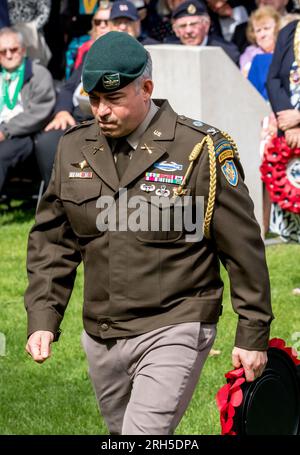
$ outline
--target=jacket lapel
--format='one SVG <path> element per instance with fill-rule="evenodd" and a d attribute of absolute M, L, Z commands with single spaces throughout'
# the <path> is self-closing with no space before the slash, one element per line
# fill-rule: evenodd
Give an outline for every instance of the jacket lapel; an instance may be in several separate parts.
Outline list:
<path fill-rule="evenodd" d="M 114 161 L 112 152 L 106 139 L 103 135 L 99 134 L 99 129 L 96 123 L 94 131 L 91 131 L 91 135 L 86 138 L 86 144 L 82 148 L 82 152 L 87 161 L 90 166 L 95 172 L 109 187 L 115 191 L 117 191 L 119 187 L 119 180 L 116 169 Z"/>

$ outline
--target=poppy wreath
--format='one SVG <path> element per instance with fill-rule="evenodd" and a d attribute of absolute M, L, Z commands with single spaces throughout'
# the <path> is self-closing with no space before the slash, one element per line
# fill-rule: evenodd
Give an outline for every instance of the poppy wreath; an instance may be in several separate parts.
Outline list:
<path fill-rule="evenodd" d="M 243 366 L 241 368 L 232 370 L 225 374 L 225 378 L 227 379 L 227 383 L 219 389 L 216 395 L 216 403 L 220 413 L 221 433 L 223 435 L 236 435 L 236 432 L 232 430 L 234 422 L 235 409 L 241 405 L 243 400 L 243 391 L 241 386 L 246 380 Z M 274 338 L 269 341 L 269 347 L 280 349 L 287 353 L 296 366 L 300 364 L 300 360 L 298 360 L 296 351 L 292 348 L 286 346 L 285 341 L 279 338 Z"/>
<path fill-rule="evenodd" d="M 287 144 L 285 138 L 275 136 L 266 144 L 263 161 L 260 168 L 262 181 L 264 182 L 269 193 L 271 200 L 279 205 L 284 210 L 298 214 L 300 214 L 300 148 L 290 148 Z"/>

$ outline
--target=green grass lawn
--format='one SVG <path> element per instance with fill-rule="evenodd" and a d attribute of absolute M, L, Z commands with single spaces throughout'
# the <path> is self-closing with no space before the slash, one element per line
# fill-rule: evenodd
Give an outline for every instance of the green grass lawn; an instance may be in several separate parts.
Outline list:
<path fill-rule="evenodd" d="M 26 315 L 23 304 L 23 296 L 27 281 L 25 264 L 27 235 L 32 222 L 33 210 L 15 210 L 7 214 L 0 214 L 0 289 L 1 295 L 0 330 L 6 337 L 6 356 L 0 356 L 0 434 L 108 434 L 103 420 L 99 415 L 92 389 L 88 376 L 85 358 L 80 345 L 80 338 L 82 327 L 81 313 L 82 291 L 82 269 L 80 268 L 72 298 L 62 325 L 63 333 L 59 342 L 54 344 L 52 357 L 43 365 L 35 364 L 24 351 L 26 339 Z M 209 358 L 205 365 L 200 382 L 189 408 L 177 430 L 177 434 L 220 434 L 219 417 L 215 402 L 215 393 L 225 382 L 224 373 L 231 369 L 231 353 L 236 323 L 236 317 L 232 310 L 228 296 L 228 285 L 225 275 L 226 287 L 223 315 L 218 326 L 218 333 L 214 348 L 221 350 L 221 355 Z M 272 326 L 272 336 L 284 338 L 288 345 L 292 345 L 292 334 L 300 331 L 300 298 L 291 295 L 291 289 L 300 284 L 299 261 L 299 245 L 276 245 L 267 248 L 267 254 L 272 286 L 273 307 L 276 318 Z"/>

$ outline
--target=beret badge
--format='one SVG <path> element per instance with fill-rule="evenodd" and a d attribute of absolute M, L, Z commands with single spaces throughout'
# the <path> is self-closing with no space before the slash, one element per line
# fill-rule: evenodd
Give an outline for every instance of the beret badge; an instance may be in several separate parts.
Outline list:
<path fill-rule="evenodd" d="M 107 74 L 102 77 L 102 79 L 103 87 L 108 90 L 116 89 L 120 84 L 120 74 L 118 73 L 114 73 L 107 75 Z"/>
<path fill-rule="evenodd" d="M 197 9 L 196 10 L 196 6 L 194 4 L 190 4 L 187 9 L 187 12 L 192 15 L 193 14 L 195 14 Z"/>

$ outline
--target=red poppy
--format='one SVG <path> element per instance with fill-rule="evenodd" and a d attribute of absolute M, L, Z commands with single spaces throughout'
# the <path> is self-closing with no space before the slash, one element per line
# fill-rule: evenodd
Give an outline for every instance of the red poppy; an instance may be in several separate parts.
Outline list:
<path fill-rule="evenodd" d="M 300 364 L 300 360 L 297 357 L 297 352 L 294 348 L 288 347 L 286 345 L 284 340 L 279 338 L 274 338 L 269 341 L 269 347 L 277 348 L 282 350 L 286 352 L 293 361 L 295 365 L 299 365 Z"/>
<path fill-rule="evenodd" d="M 288 146 L 284 137 L 273 137 L 266 146 L 262 164 L 260 168 L 261 173 L 261 177 L 270 195 L 271 200 L 279 204 L 279 206 L 285 210 L 298 214 L 300 213 L 300 179 L 299 175 L 300 163 L 300 149 L 296 148 L 292 149 Z"/>

